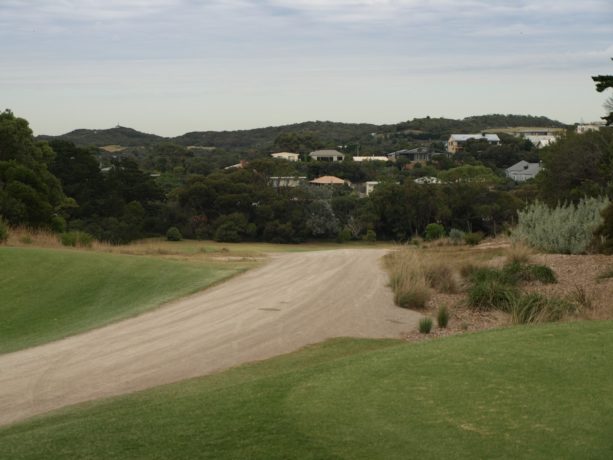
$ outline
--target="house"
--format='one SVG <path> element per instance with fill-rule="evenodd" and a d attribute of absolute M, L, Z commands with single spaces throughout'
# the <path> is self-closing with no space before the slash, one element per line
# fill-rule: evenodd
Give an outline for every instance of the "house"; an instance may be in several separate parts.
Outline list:
<path fill-rule="evenodd" d="M 357 162 L 378 161 L 388 161 L 388 157 L 386 156 L 353 156 L 353 161 Z"/>
<path fill-rule="evenodd" d="M 404 149 L 387 154 L 387 156 L 391 161 L 395 161 L 400 159 L 404 159 L 408 161 L 431 161 L 433 156 L 439 154 L 428 147 L 419 147 L 412 149 Z"/>
<path fill-rule="evenodd" d="M 306 176 L 273 176 L 269 178 L 269 185 L 275 188 L 281 188 L 286 187 L 291 188 L 300 186 L 306 182 Z"/>
<path fill-rule="evenodd" d="M 224 168 L 224 170 L 237 169 L 243 169 L 248 165 L 248 161 L 246 160 L 240 160 L 240 162 L 236 164 L 231 165 Z"/>
<path fill-rule="evenodd" d="M 287 152 L 280 152 L 276 153 L 272 153 L 271 156 L 276 159 L 281 159 L 294 162 L 299 161 L 299 154 L 295 153 Z"/>
<path fill-rule="evenodd" d="M 606 126 L 605 122 L 601 122 L 597 121 L 597 122 L 588 123 L 584 123 L 577 125 L 576 130 L 577 134 L 582 134 L 591 131 L 597 131 Z"/>
<path fill-rule="evenodd" d="M 527 139 L 538 149 L 548 146 L 556 142 L 557 137 L 553 135 L 526 135 L 525 138 Z"/>
<path fill-rule="evenodd" d="M 509 127 L 507 128 L 493 128 L 484 130 L 483 133 L 489 134 L 493 134 L 500 133 L 512 135 L 518 137 L 525 136 L 556 136 L 558 137 L 564 134 L 565 128 L 545 127 Z"/>
<path fill-rule="evenodd" d="M 319 150 L 311 152 L 309 155 L 310 158 L 316 161 L 324 161 L 335 162 L 344 160 L 344 154 L 333 149 L 327 149 L 325 150 Z"/>
<path fill-rule="evenodd" d="M 510 167 L 505 170 L 506 176 L 513 180 L 517 182 L 522 182 L 527 180 L 532 179 L 539 173 L 541 168 L 539 163 L 529 163 L 523 160 Z"/>
<path fill-rule="evenodd" d="M 469 140 L 474 140 L 478 141 L 482 140 L 494 145 L 500 145 L 500 139 L 497 134 L 479 133 L 481 134 L 453 134 L 449 137 L 447 148 L 448 152 L 454 154 L 459 152 L 463 150 L 464 144 Z"/>
<path fill-rule="evenodd" d="M 440 184 L 441 180 L 436 177 L 432 176 L 423 176 L 425 177 L 420 177 L 415 179 L 414 182 L 418 184 Z"/>
<path fill-rule="evenodd" d="M 368 181 L 364 184 L 366 184 L 365 192 L 366 196 L 369 196 L 372 192 L 374 189 L 379 183 L 378 181 Z"/>
<path fill-rule="evenodd" d="M 310 184 L 317 185 L 331 185 L 335 186 L 340 185 L 344 185 L 349 182 L 334 176 L 333 176 L 322 176 L 310 181 Z"/>

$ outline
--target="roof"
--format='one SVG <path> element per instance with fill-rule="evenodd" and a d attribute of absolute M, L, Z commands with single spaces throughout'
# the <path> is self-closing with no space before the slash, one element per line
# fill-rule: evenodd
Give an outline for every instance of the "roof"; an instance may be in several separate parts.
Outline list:
<path fill-rule="evenodd" d="M 313 184 L 324 185 L 341 185 L 346 184 L 344 180 L 334 176 L 321 176 L 309 182 Z"/>
<path fill-rule="evenodd" d="M 511 166 L 505 170 L 507 175 L 518 174 L 534 176 L 540 171 L 540 163 L 529 163 L 523 160 Z"/>
<path fill-rule="evenodd" d="M 323 150 L 318 150 L 314 151 L 309 154 L 310 157 L 325 156 L 340 156 L 344 157 L 344 154 L 336 150 L 332 149 L 325 149 Z"/>
<path fill-rule="evenodd" d="M 285 156 L 298 157 L 299 155 L 298 153 L 286 152 L 279 152 L 275 153 L 271 153 L 271 156 L 275 157 L 280 156 Z"/>
<path fill-rule="evenodd" d="M 354 155 L 353 160 L 357 162 L 368 161 L 388 161 L 388 157 L 386 156 L 355 156 Z"/>
<path fill-rule="evenodd" d="M 479 133 L 477 134 L 451 134 L 449 141 L 453 140 L 459 142 L 465 142 L 472 139 L 480 140 L 481 139 L 486 140 L 489 142 L 500 142 L 500 139 L 497 134 L 485 134 Z"/>

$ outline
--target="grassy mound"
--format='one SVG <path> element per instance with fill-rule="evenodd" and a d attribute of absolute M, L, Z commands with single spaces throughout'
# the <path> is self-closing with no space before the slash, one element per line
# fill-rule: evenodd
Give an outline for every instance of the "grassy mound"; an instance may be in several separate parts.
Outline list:
<path fill-rule="evenodd" d="M 22 459 L 39 458 L 188 458 L 260 458 L 264 459 L 319 458 L 383 459 L 406 458 L 612 458 L 613 446 L 610 435 L 613 424 L 613 360 L 613 324 L 609 322 L 586 322 L 506 329 L 413 344 L 392 341 L 338 340 L 268 361 L 234 369 L 224 373 L 114 399 L 69 408 L 27 422 L 0 429 L 0 458 Z"/>
<path fill-rule="evenodd" d="M 171 299 L 194 292 L 235 273 L 241 269 L 238 265 L 203 263 L 165 260 L 148 257 L 129 256 L 69 250 L 12 248 L 0 248 L 0 354 L 54 340 L 133 315 L 156 306 Z"/>

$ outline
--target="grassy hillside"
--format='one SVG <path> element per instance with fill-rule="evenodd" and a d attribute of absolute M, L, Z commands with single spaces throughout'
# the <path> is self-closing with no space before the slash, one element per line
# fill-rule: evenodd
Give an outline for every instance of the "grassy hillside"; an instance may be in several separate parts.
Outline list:
<path fill-rule="evenodd" d="M 140 256 L 118 255 L 83 251 L 21 248 L 0 248 L 0 354 L 56 339 L 92 328 L 154 307 L 166 301 L 204 288 L 243 269 L 245 264 L 225 264 L 208 262 L 172 261 Z"/>
<path fill-rule="evenodd" d="M 344 458 L 348 459 L 463 458 L 602 458 L 613 458 L 613 359 L 613 322 L 586 322 L 533 327 L 512 328 L 413 344 L 392 341 L 338 340 L 265 362 L 233 369 L 224 373 L 119 398 L 70 408 L 27 422 L 0 429 L 0 458 L 23 459 L 50 458 L 138 458 L 159 459 L 224 458 L 299 459 Z"/>

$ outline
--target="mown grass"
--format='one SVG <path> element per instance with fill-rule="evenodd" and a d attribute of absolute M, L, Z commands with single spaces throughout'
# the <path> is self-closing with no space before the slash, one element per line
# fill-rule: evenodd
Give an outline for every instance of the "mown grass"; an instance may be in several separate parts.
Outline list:
<path fill-rule="evenodd" d="M 2 247 L 0 251 L 0 354 L 54 340 L 137 314 L 174 298 L 195 292 L 252 266 L 254 262 L 205 262 L 175 261 L 149 257 L 119 255 L 89 251 Z"/>
<path fill-rule="evenodd" d="M 176 459 L 208 458 L 213 459 L 311 459 L 334 458 L 369 459 L 513 458 L 536 459 L 613 458 L 611 431 L 613 424 L 613 322 L 578 322 L 542 326 L 520 327 L 459 336 L 414 344 L 391 341 L 337 340 L 265 362 L 244 366 L 216 375 L 109 400 L 72 407 L 42 417 L 0 429 L 0 459 L 123 459 L 127 458 Z"/>

